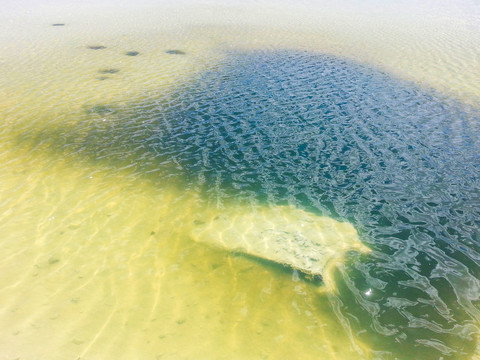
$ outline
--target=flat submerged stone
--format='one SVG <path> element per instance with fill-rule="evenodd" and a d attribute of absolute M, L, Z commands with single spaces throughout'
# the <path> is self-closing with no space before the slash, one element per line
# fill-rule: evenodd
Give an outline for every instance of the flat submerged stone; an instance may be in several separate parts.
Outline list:
<path fill-rule="evenodd" d="M 139 52 L 135 51 L 129 51 L 125 53 L 125 55 L 130 56 L 135 56 L 139 55 Z"/>
<path fill-rule="evenodd" d="M 187 54 L 183 51 L 174 49 L 175 50 L 167 50 L 166 53 L 168 54 L 179 55 L 183 55 Z"/>
<path fill-rule="evenodd" d="M 255 209 L 239 206 L 220 211 L 216 213 L 198 217 L 194 222 L 192 237 L 195 241 L 223 248 L 229 251 L 246 254 L 292 267 L 306 274 L 322 276 L 331 260 L 340 260 L 346 252 L 353 250 L 369 253 L 370 249 L 361 242 L 357 232 L 351 224 L 337 221 L 331 218 L 316 215 L 291 206 L 262 207 Z"/>
<path fill-rule="evenodd" d="M 107 46 L 99 45 L 91 45 L 87 46 L 88 49 L 97 50 L 105 49 L 106 47 Z"/>
<path fill-rule="evenodd" d="M 103 74 L 114 74 L 120 72 L 120 69 L 113 68 L 109 68 L 107 69 L 102 69 L 98 71 L 98 73 Z"/>

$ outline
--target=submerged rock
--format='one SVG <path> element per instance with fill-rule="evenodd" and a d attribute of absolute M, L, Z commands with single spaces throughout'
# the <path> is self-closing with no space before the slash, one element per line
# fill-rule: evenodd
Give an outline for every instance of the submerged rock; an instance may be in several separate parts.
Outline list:
<path fill-rule="evenodd" d="M 139 52 L 135 51 L 129 51 L 125 53 L 125 55 L 130 56 L 135 56 L 139 55 Z"/>
<path fill-rule="evenodd" d="M 167 50 L 166 53 L 168 54 L 181 55 L 185 55 L 186 53 L 180 50 Z"/>
<path fill-rule="evenodd" d="M 341 260 L 346 252 L 353 250 L 361 252 L 370 252 L 369 248 L 360 241 L 357 232 L 351 224 L 337 221 L 331 218 L 319 216 L 304 211 L 291 206 L 278 206 L 274 207 L 262 207 L 256 210 L 242 207 L 236 207 L 202 217 L 197 218 L 194 222 L 192 237 L 195 241 L 223 248 L 230 251 L 246 254 L 292 267 L 306 274 L 324 276 L 329 264 L 336 260 Z"/>
<path fill-rule="evenodd" d="M 115 68 L 110 68 L 108 69 L 102 69 L 98 71 L 98 73 L 105 74 L 114 74 L 120 72 L 120 70 Z"/>
<path fill-rule="evenodd" d="M 96 50 L 98 50 L 105 49 L 106 47 L 102 45 L 91 45 L 86 47 L 89 49 Z"/>

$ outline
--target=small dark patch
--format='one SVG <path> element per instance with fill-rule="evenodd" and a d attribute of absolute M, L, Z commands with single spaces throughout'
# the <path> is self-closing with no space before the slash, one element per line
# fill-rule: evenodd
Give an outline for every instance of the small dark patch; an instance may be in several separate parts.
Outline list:
<path fill-rule="evenodd" d="M 324 285 L 323 279 L 321 275 L 317 274 L 307 274 L 300 272 L 299 271 L 300 279 L 301 279 L 312 284 L 317 286 L 321 286 Z"/>
<path fill-rule="evenodd" d="M 109 79 L 109 77 L 107 76 L 101 76 L 96 78 L 97 80 L 101 80 L 101 81 Z"/>
<path fill-rule="evenodd" d="M 98 71 L 98 73 L 105 74 L 114 74 L 120 72 L 120 70 L 118 69 L 112 68 L 108 68 L 110 69 L 102 69 Z"/>
<path fill-rule="evenodd" d="M 52 257 L 52 259 L 51 257 L 48 261 L 48 264 L 51 265 L 58 263 L 60 260 L 57 258 Z"/>
<path fill-rule="evenodd" d="M 115 113 L 115 111 L 113 108 L 103 105 L 96 105 L 91 108 L 87 110 L 87 113 L 91 114 L 93 113 L 102 116 L 110 114 Z"/>
<path fill-rule="evenodd" d="M 139 52 L 135 51 L 129 51 L 125 53 L 125 55 L 130 56 L 135 56 L 139 55 Z"/>
<path fill-rule="evenodd" d="M 156 234 L 155 231 L 151 231 L 150 235 L 152 236 Z"/>
<path fill-rule="evenodd" d="M 185 55 L 185 52 L 184 52 L 180 50 L 167 50 L 166 52 L 167 54 L 180 55 Z"/>
<path fill-rule="evenodd" d="M 201 220 L 194 220 L 194 225 L 201 225 L 205 224 L 205 222 Z"/>
<path fill-rule="evenodd" d="M 65 26 L 65 24 L 63 23 L 55 23 L 51 25 L 55 27 Z"/>
<path fill-rule="evenodd" d="M 107 47 L 100 45 L 94 45 L 92 46 L 87 46 L 88 49 L 97 50 L 105 49 Z"/>

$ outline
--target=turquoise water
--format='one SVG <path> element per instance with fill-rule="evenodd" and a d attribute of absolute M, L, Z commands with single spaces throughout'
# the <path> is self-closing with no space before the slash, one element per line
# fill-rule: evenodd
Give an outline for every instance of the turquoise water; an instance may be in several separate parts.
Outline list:
<path fill-rule="evenodd" d="M 15 141 L 18 146 L 42 147 L 46 152 L 105 169 L 129 169 L 139 180 L 158 186 L 170 181 L 185 191 L 198 191 L 202 202 L 219 207 L 233 201 L 245 204 L 259 203 L 271 206 L 289 204 L 316 214 L 350 222 L 358 230 L 361 240 L 375 251 L 370 254 L 351 254 L 346 264 L 334 271 L 338 292 L 329 299 L 341 323 L 352 331 L 380 359 L 469 359 L 475 352 L 480 314 L 478 310 L 480 235 L 480 111 L 438 93 L 395 78 L 372 67 L 335 57 L 307 51 L 231 51 L 215 68 L 200 74 L 168 93 L 151 93 L 148 99 L 121 106 L 106 102 L 85 106 L 83 117 L 76 124 L 20 134 Z M 295 271 L 266 263 L 262 265 L 289 274 Z"/>

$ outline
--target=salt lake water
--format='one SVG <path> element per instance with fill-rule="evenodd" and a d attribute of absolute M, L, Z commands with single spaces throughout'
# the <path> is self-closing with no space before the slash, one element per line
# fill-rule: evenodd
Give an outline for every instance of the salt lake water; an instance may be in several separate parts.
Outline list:
<path fill-rule="evenodd" d="M 0 20 L 0 359 L 480 359 L 480 7 L 475 1 L 327 1 L 184 1 L 180 2 L 128 1 L 6 1 Z M 251 251 L 229 247 L 229 241 L 239 235 L 249 248 L 267 230 L 279 241 L 291 241 L 292 254 L 298 250 L 297 240 L 304 244 L 300 227 L 313 219 L 329 219 L 340 239 L 328 248 L 335 259 L 317 275 L 302 271 L 305 267 L 276 260 L 278 247 Z"/>

